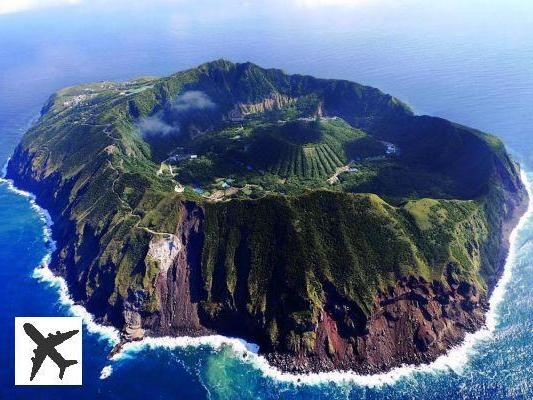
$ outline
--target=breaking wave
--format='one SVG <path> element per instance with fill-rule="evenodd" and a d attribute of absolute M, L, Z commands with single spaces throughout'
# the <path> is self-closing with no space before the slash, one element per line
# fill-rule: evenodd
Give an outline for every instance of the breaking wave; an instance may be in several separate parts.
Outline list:
<path fill-rule="evenodd" d="M 96 334 L 107 340 L 112 344 L 119 342 L 119 333 L 115 328 L 98 324 L 95 322 L 93 316 L 81 305 L 75 303 L 70 296 L 66 281 L 61 277 L 55 275 L 48 267 L 52 253 L 56 248 L 56 244 L 52 237 L 52 229 L 53 222 L 48 211 L 39 206 L 36 202 L 35 196 L 31 193 L 22 190 L 15 187 L 13 181 L 1 177 L 0 180 L 0 185 L 6 185 L 8 190 L 20 196 L 27 198 L 31 207 L 39 217 L 43 225 L 43 237 L 47 250 L 45 255 L 38 266 L 33 271 L 32 276 L 40 281 L 57 290 L 59 299 L 59 303 L 65 307 L 70 315 L 81 317 L 88 332 Z M 2 176 L 5 176 L 6 166 L 2 171 Z"/>
<path fill-rule="evenodd" d="M 100 374 L 100 379 L 102 380 L 106 379 L 111 375 L 113 370 L 112 366 L 108 365 L 103 368 Z"/>

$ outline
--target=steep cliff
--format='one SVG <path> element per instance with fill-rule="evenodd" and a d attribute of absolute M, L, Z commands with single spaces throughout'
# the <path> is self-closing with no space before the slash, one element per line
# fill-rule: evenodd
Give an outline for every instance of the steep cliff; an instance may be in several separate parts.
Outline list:
<path fill-rule="evenodd" d="M 36 194 L 38 202 L 49 210 L 54 220 L 53 235 L 58 244 L 49 267 L 66 278 L 74 299 L 84 304 L 99 321 L 121 328 L 127 341 L 150 335 L 202 335 L 213 331 L 258 342 L 261 351 L 275 365 L 290 371 L 353 369 L 363 372 L 381 371 L 406 362 L 417 363 L 432 360 L 483 324 L 488 295 L 498 279 L 507 252 L 509 232 L 525 209 L 527 197 L 516 167 L 497 138 L 438 118 L 414 115 L 403 103 L 379 90 L 344 81 L 325 80 L 262 69 L 254 65 L 217 61 L 165 78 L 116 83 L 107 82 L 64 89 L 49 99 L 37 124 L 26 133 L 6 169 L 17 185 Z"/>

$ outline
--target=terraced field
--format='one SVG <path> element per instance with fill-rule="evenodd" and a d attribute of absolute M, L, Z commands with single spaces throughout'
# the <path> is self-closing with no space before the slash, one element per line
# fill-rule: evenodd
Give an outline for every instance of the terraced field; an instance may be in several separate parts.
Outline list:
<path fill-rule="evenodd" d="M 200 138 L 201 147 L 193 143 L 191 147 L 210 154 L 211 159 L 220 155 L 220 148 L 225 153 L 223 158 L 228 160 L 228 152 L 233 152 L 233 158 L 243 165 L 249 166 L 248 170 L 272 174 L 282 178 L 317 179 L 327 179 L 340 167 L 344 166 L 354 158 L 358 158 L 357 151 L 351 151 L 363 147 L 383 147 L 379 142 L 360 130 L 354 129 L 341 119 L 318 118 L 293 120 L 288 122 L 264 123 L 259 127 L 251 129 L 248 137 L 237 143 L 225 134 L 215 134 L 208 138 Z M 356 146 L 360 142 L 364 146 Z M 380 153 L 384 155 L 384 147 Z M 225 143 L 220 147 L 221 141 Z"/>
<path fill-rule="evenodd" d="M 273 137 L 267 137 L 257 141 L 251 150 L 253 154 L 257 154 L 255 163 L 257 167 L 273 174 L 285 177 L 296 176 L 302 178 L 324 178 L 331 175 L 337 168 L 347 163 L 347 157 L 344 150 L 334 138 L 328 137 L 324 138 L 323 142 L 315 144 L 296 145 Z"/>
<path fill-rule="evenodd" d="M 310 185 L 314 187 L 329 187 L 340 182 L 337 175 L 349 172 L 355 164 L 359 164 L 354 170 L 367 170 L 361 163 L 374 158 L 383 158 L 387 155 L 385 145 L 365 132 L 351 126 L 341 118 L 314 117 L 282 119 L 273 118 L 266 113 L 236 124 L 225 124 L 206 133 L 178 142 L 182 153 L 180 157 L 175 158 L 173 169 L 178 182 L 202 189 L 203 196 L 208 197 L 214 193 L 227 192 L 224 198 L 236 196 L 230 188 L 243 188 L 250 184 L 256 188 L 253 193 L 268 192 L 295 193 Z M 238 190 L 240 196 L 245 192 Z"/>

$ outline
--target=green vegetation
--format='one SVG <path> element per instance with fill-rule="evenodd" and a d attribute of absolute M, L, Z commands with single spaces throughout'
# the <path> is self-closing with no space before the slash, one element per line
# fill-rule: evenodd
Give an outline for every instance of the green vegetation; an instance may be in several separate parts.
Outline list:
<path fill-rule="evenodd" d="M 297 180 L 318 180 L 324 187 L 328 177 L 335 173 L 336 169 L 348 163 L 348 157 L 345 146 L 356 140 L 368 137 L 363 132 L 352 128 L 342 120 L 313 119 L 309 120 L 293 120 L 286 122 L 269 122 L 267 119 L 258 123 L 257 118 L 245 126 L 229 127 L 192 138 L 183 138 L 180 148 L 198 155 L 197 159 L 174 162 L 178 180 L 185 183 L 199 183 L 205 185 L 211 184 L 218 178 L 225 177 L 238 181 L 241 186 L 250 183 L 268 187 L 269 174 L 276 176 L 280 179 L 293 178 Z"/>
<path fill-rule="evenodd" d="M 157 289 L 158 263 L 146 254 L 154 235 L 173 234 L 181 227 L 184 205 L 188 200 L 203 210 L 204 238 L 201 245 L 201 311 L 212 327 L 242 320 L 255 336 L 263 337 L 273 348 L 310 350 L 317 336 L 312 331 L 322 309 L 339 300 L 366 316 L 371 313 L 375 294 L 407 275 L 445 281 L 446 271 L 483 289 L 494 275 L 502 242 L 500 230 L 510 197 L 522 189 L 517 170 L 499 139 L 437 118 L 415 116 L 404 104 L 379 90 L 344 81 L 323 80 L 262 69 L 254 65 L 217 61 L 164 78 L 146 78 L 124 83 L 100 83 L 64 89 L 49 99 L 39 123 L 30 129 L 15 153 L 8 170 L 39 196 L 54 216 L 59 247 L 52 262 L 66 275 L 77 297 L 99 316 L 116 322 L 126 303 L 149 316 L 158 310 Z M 352 330 L 360 323 L 356 312 L 343 323 Z"/>

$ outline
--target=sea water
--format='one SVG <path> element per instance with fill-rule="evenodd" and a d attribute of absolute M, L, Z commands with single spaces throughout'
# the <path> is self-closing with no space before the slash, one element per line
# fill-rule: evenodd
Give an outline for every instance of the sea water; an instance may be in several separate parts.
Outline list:
<path fill-rule="evenodd" d="M 323 6 L 326 2 L 289 1 L 272 3 L 231 1 L 202 3 L 157 1 L 151 6 L 87 3 L 0 16 L 0 164 L 6 161 L 23 133 L 32 122 L 49 94 L 63 86 L 97 80 L 131 78 L 140 75 L 163 75 L 221 57 L 236 61 L 252 61 L 258 64 L 321 77 L 348 79 L 378 87 L 407 101 L 416 112 L 441 116 L 500 135 L 523 166 L 528 188 L 533 180 L 533 143 L 531 139 L 533 84 L 533 6 L 524 1 L 406 1 L 373 0 L 334 3 L 338 6 Z M 119 334 L 113 329 L 96 325 L 82 307 L 72 304 L 63 281 L 53 276 L 45 266 L 54 247 L 50 229 L 52 221 L 35 203 L 31 195 L 17 190 L 8 181 L 0 181 L 0 399 L 59 399 L 66 398 L 91 399 L 200 399 L 255 398 L 318 399 L 472 399 L 533 399 L 533 217 L 528 213 L 513 234 L 513 241 L 505 272 L 492 300 L 486 329 L 467 337 L 465 343 L 427 366 L 398 368 L 389 373 L 365 377 L 346 373 L 331 373 L 296 377 L 269 368 L 252 343 L 226 337 L 150 339 L 129 345 L 111 361 L 106 358 Z M 56 315 L 81 315 L 84 319 L 84 374 L 82 387 L 14 387 L 13 329 L 15 316 L 51 316 Z"/>

